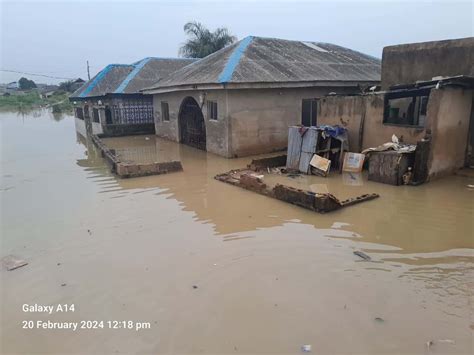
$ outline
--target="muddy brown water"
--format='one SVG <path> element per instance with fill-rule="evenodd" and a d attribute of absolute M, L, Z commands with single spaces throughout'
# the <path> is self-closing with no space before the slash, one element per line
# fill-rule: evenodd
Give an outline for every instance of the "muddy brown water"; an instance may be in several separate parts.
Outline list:
<path fill-rule="evenodd" d="M 302 345 L 311 344 L 312 353 L 407 354 L 446 353 L 471 354 L 474 348 L 474 279 L 473 190 L 466 186 L 474 183 L 472 178 L 454 176 L 417 187 L 395 187 L 369 182 L 363 176 L 334 174 L 329 178 L 264 176 L 267 182 L 284 178 L 288 184 L 318 191 L 329 191 L 341 199 L 373 191 L 381 195 L 378 199 L 322 215 L 216 181 L 213 175 L 246 165 L 251 158 L 229 160 L 171 142 L 143 136 L 105 140 L 125 159 L 146 161 L 181 159 L 184 172 L 119 181 L 112 175 L 88 139 L 76 134 L 72 116 L 60 120 L 45 111 L 34 115 L 0 114 L 1 142 L 1 256 L 12 254 L 25 258 L 30 264 L 14 271 L 1 270 L 1 354 L 59 353 L 126 353 L 299 354 Z M 78 322 L 82 320 L 149 322 L 151 329 L 82 329 L 78 330 L 22 329 L 22 320 L 62 322 Z M 75 304 L 75 312 L 48 314 L 22 312 L 22 304 L 39 305 Z M 373 262 L 364 261 L 352 252 L 360 250 L 371 256 Z"/>

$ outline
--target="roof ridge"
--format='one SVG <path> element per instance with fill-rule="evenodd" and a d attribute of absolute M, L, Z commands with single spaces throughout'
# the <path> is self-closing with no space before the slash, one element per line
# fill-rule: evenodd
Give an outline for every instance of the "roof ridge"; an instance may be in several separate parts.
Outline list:
<path fill-rule="evenodd" d="M 130 82 L 152 58 L 153 57 L 146 57 L 140 61 L 133 64 L 134 68 L 121 83 L 114 92 L 115 93 L 123 93 L 123 92 Z"/>
<path fill-rule="evenodd" d="M 228 59 L 226 64 L 218 78 L 218 83 L 226 83 L 230 81 L 235 70 L 239 63 L 242 56 L 247 48 L 253 40 L 255 38 L 252 36 L 248 36 L 243 39 L 240 42 L 234 49 L 232 53 Z"/>

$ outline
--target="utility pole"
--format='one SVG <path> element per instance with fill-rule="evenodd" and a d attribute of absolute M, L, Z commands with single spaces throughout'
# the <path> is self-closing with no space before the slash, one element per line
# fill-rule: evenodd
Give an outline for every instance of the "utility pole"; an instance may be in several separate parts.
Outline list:
<path fill-rule="evenodd" d="M 87 59 L 87 68 L 88 80 L 90 80 L 90 71 L 89 66 L 89 62 Z"/>

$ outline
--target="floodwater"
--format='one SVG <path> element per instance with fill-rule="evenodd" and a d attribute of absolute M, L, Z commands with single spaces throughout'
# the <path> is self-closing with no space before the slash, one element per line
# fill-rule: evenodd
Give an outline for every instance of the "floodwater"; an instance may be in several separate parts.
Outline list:
<path fill-rule="evenodd" d="M 417 187 L 396 187 L 368 182 L 363 176 L 334 174 L 331 178 L 266 176 L 265 180 L 282 179 L 288 184 L 332 193 L 341 199 L 369 192 L 380 193 L 380 198 L 326 214 L 318 214 L 214 180 L 213 175 L 247 165 L 251 158 L 230 160 L 149 136 L 105 140 L 124 159 L 142 161 L 181 160 L 185 171 L 166 175 L 120 180 L 113 176 L 89 140 L 76 134 L 72 116 L 59 119 L 44 111 L 34 115 L 0 114 L 1 142 L 0 188 L 1 206 L 1 257 L 13 254 L 29 261 L 29 265 L 13 271 L 1 270 L 1 354 L 62 353 L 104 354 L 115 353 L 185 354 L 194 353 L 229 354 L 300 354 L 302 345 L 311 345 L 312 354 L 473 354 L 474 344 L 474 190 L 467 187 L 474 179 L 454 176 Z M 68 330 L 60 329 L 22 329 L 22 320 L 61 322 L 100 321 L 133 321 L 135 329 L 110 329 L 105 322 L 104 328 Z M 74 312 L 46 314 L 22 312 L 22 304 L 37 305 L 75 304 Z M 352 252 L 361 250 L 372 257 L 372 262 L 364 261 Z M 149 324 L 149 329 L 136 330 L 136 324 Z"/>

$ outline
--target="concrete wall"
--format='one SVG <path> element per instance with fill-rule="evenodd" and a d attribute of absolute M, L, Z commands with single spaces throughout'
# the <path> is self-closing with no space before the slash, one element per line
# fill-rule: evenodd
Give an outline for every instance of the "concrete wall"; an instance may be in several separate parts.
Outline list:
<path fill-rule="evenodd" d="M 207 151 L 227 157 L 239 157 L 276 151 L 286 149 L 289 126 L 301 124 L 302 99 L 318 98 L 333 92 L 344 94 L 359 91 L 354 87 L 326 87 L 322 88 L 261 89 L 228 89 L 200 91 L 179 91 L 154 95 L 155 130 L 156 135 L 179 142 L 178 119 L 180 106 L 185 97 L 191 96 L 200 104 L 200 95 L 205 94 L 205 100 L 217 101 L 218 107 L 218 120 L 208 120 L 207 107 L 205 103 L 202 109 L 205 120 L 206 128 Z M 161 101 L 168 101 L 170 121 L 164 121 L 161 116 Z"/>
<path fill-rule="evenodd" d="M 390 141 L 393 134 L 400 138 L 406 143 L 415 144 L 425 136 L 430 129 L 432 136 L 431 149 L 428 164 L 429 178 L 450 174 L 464 166 L 467 144 L 472 102 L 473 91 L 450 87 L 446 87 L 438 90 L 434 89 L 430 92 L 425 123 L 424 127 L 409 127 L 383 123 L 384 102 L 382 93 L 359 96 L 350 96 L 330 97 L 320 100 L 318 119 L 318 124 L 342 125 L 348 129 L 350 151 L 359 152 L 364 149 L 377 146 Z"/>
<path fill-rule="evenodd" d="M 108 106 L 112 109 L 112 105 L 121 105 L 122 98 L 106 97 L 101 97 L 100 99 L 94 98 L 82 101 L 77 101 L 74 105 L 74 107 L 81 107 L 84 112 L 84 120 L 79 120 L 76 116 L 76 120 L 84 122 L 78 126 L 85 126 L 85 132 L 89 129 L 91 134 L 103 134 L 113 136 L 119 136 L 139 134 L 154 134 L 154 123 L 143 123 L 121 124 L 106 124 L 105 107 Z M 95 122 L 93 119 L 93 109 L 98 109 L 99 117 L 99 122 Z M 85 106 L 88 106 L 89 112 L 89 119 L 85 118 Z M 113 115 L 113 109 L 112 111 L 112 117 Z"/>
<path fill-rule="evenodd" d="M 76 117 L 75 118 L 75 126 L 76 132 L 77 132 L 84 137 L 87 137 L 85 122 L 85 121 Z"/>
<path fill-rule="evenodd" d="M 450 76 L 463 75 L 474 76 L 474 36 L 470 38 L 408 44 L 384 47 L 382 58 L 382 70 L 381 81 L 382 89 L 385 90 L 394 85 L 399 84 L 407 84 L 422 80 L 430 80 L 436 76 Z"/>
<path fill-rule="evenodd" d="M 430 96 L 429 114 L 433 122 L 432 137 L 432 146 L 428 165 L 430 177 L 441 176 L 450 174 L 464 166 L 468 139 L 469 123 L 470 121 L 473 91 L 456 88 L 445 88 L 440 90 L 432 90 Z"/>
<path fill-rule="evenodd" d="M 427 121 L 424 128 L 395 125 L 383 123 L 384 105 L 384 95 L 380 93 L 357 96 L 347 96 L 327 97 L 321 100 L 318 113 L 318 124 L 339 125 L 344 127 L 348 130 L 349 144 L 349 149 L 353 152 L 359 152 L 364 149 L 371 147 L 375 147 L 390 141 L 393 134 L 399 137 L 403 137 L 404 142 L 414 144 L 424 136 L 427 129 L 431 127 L 430 123 Z"/>
<path fill-rule="evenodd" d="M 158 136 L 179 142 L 180 138 L 179 132 L 178 119 L 181 104 L 186 97 L 193 97 L 200 106 L 200 95 L 205 94 L 205 100 L 216 101 L 218 106 L 218 120 L 209 120 L 207 112 L 207 106 L 205 102 L 202 108 L 202 112 L 204 117 L 206 129 L 206 150 L 213 153 L 223 156 L 230 157 L 228 141 L 227 99 L 227 94 L 226 90 L 210 90 L 206 91 L 180 91 L 153 95 L 153 100 L 155 124 L 155 131 Z M 164 121 L 161 115 L 161 101 L 167 102 L 169 106 L 169 121 Z"/>
<path fill-rule="evenodd" d="M 307 99 L 320 97 L 332 91 L 339 92 L 351 92 L 351 89 L 339 88 L 297 88 L 293 89 L 267 89 L 229 90 L 228 110 L 231 133 L 230 137 L 233 157 L 272 152 L 285 149 L 287 145 L 289 126 L 301 124 L 302 99 Z"/>

